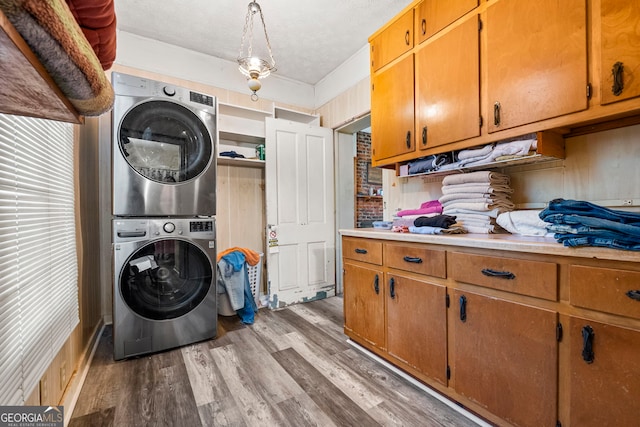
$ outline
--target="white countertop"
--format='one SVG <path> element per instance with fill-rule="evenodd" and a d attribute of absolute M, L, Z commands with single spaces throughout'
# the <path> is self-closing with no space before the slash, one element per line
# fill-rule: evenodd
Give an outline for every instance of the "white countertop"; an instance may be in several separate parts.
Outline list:
<path fill-rule="evenodd" d="M 464 234 L 442 235 L 427 235 L 393 232 L 389 230 L 370 228 L 360 228 L 356 229 L 339 229 L 341 236 L 360 237 L 404 242 L 423 243 L 463 247 L 502 250 L 563 256 L 636 262 L 640 262 L 640 251 L 629 251 L 595 247 L 582 247 L 578 248 L 566 247 L 551 237 L 532 237 L 509 234 Z"/>

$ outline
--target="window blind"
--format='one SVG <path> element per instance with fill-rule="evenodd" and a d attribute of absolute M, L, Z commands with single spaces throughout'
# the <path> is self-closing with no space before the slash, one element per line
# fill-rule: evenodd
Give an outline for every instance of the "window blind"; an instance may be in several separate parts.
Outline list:
<path fill-rule="evenodd" d="M 0 114 L 0 379 L 0 405 L 23 404 L 78 323 L 77 268 L 75 230 L 73 152 L 73 126 L 65 123 Z"/>

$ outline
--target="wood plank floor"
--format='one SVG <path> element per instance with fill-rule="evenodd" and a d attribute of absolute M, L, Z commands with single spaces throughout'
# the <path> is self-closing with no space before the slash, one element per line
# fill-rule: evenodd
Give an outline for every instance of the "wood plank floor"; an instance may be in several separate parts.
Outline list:
<path fill-rule="evenodd" d="M 209 426 L 452 426 L 476 426 L 473 422 L 349 345 L 343 332 L 342 298 L 334 297 L 326 299 L 287 307 L 278 311 L 260 310 L 253 325 L 245 326 L 235 317 L 219 317 L 218 338 L 177 349 L 118 362 L 113 361 L 113 340 L 110 326 L 105 329 L 72 416 L 69 427 L 92 426 L 175 426 L 186 427 Z"/>

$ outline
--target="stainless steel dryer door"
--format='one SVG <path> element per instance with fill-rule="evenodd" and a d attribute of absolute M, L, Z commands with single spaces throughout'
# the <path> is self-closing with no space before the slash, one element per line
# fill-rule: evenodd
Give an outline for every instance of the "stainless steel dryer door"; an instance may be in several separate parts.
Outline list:
<path fill-rule="evenodd" d="M 156 321 L 175 319 L 190 313 L 196 309 L 205 299 L 214 285 L 215 274 L 212 263 L 207 255 L 196 245 L 186 240 L 167 238 L 148 242 L 133 252 L 120 267 L 119 284 L 118 289 L 122 299 L 132 312 L 143 318 Z"/>
<path fill-rule="evenodd" d="M 215 116 L 209 113 L 188 108 L 176 102 L 153 99 L 138 103 L 122 113 L 131 98 L 119 97 L 114 108 L 114 125 L 113 170 L 114 177 L 113 200 L 114 216 L 132 216 L 215 215 Z"/>

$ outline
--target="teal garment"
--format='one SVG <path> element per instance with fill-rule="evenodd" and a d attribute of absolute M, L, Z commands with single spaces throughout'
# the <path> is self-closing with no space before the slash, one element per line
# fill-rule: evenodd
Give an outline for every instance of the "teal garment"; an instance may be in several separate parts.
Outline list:
<path fill-rule="evenodd" d="M 257 308 L 252 293 L 246 263 L 246 259 L 244 253 L 240 251 L 233 251 L 223 256 L 218 263 L 219 281 L 222 280 L 222 286 L 226 289 L 231 306 L 245 324 L 253 324 Z"/>

